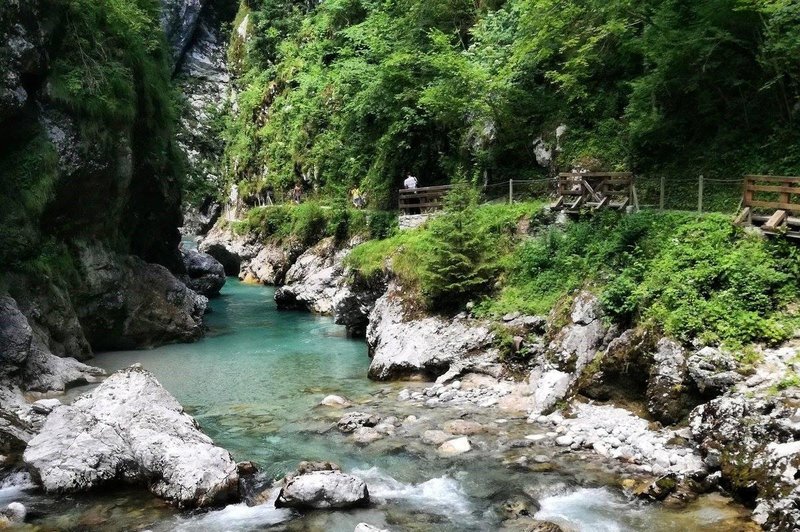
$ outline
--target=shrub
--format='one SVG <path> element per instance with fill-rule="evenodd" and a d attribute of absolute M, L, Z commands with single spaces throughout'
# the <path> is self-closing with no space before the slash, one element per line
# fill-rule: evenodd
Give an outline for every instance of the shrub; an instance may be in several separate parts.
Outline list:
<path fill-rule="evenodd" d="M 446 212 L 428 221 L 424 226 L 411 230 L 401 231 L 386 239 L 369 241 L 354 249 L 347 259 L 350 266 L 368 276 L 388 269 L 401 282 L 409 298 L 416 298 L 430 310 L 453 310 L 467 300 L 490 293 L 494 288 L 494 276 L 501 268 L 502 257 L 510 252 L 517 238 L 515 229 L 520 218 L 537 213 L 542 208 L 540 203 L 476 206 L 474 191 L 460 187 L 448 196 Z"/>
<path fill-rule="evenodd" d="M 489 281 L 496 267 L 488 261 L 486 255 L 489 248 L 489 242 L 477 223 L 477 193 L 465 185 L 456 185 L 446 198 L 446 209 L 444 214 L 436 218 L 431 224 L 431 231 L 434 244 L 426 260 L 425 270 L 422 276 L 422 292 L 428 302 L 429 309 L 448 310 L 458 307 L 469 299 L 487 291 Z"/>
<path fill-rule="evenodd" d="M 389 237 L 396 233 L 398 226 L 397 214 L 389 211 L 372 211 L 367 216 L 366 222 L 370 238 L 375 239 L 384 239 Z"/>

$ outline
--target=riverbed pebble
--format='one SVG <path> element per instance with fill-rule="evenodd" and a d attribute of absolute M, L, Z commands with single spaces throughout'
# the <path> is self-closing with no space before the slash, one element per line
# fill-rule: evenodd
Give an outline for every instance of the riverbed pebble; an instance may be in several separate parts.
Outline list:
<path fill-rule="evenodd" d="M 319 404 L 322 406 L 326 406 L 336 408 L 344 408 L 348 407 L 352 405 L 352 403 L 343 397 L 336 395 L 327 395 Z"/>
<path fill-rule="evenodd" d="M 557 437 L 555 441 L 557 445 L 562 446 L 568 446 L 572 445 L 573 441 L 572 437 L 571 436 L 563 435 L 565 436 L 561 436 Z"/>
<path fill-rule="evenodd" d="M 443 427 L 444 431 L 448 432 L 455 435 L 472 435 L 484 432 L 484 427 L 479 423 L 472 421 L 461 419 L 449 421 L 444 423 Z"/>
<path fill-rule="evenodd" d="M 436 383 L 431 386 L 420 391 L 413 391 L 407 388 L 402 389 L 397 396 L 398 401 L 423 401 L 425 406 L 432 407 L 451 405 L 457 405 L 472 404 L 480 408 L 488 408 L 498 406 L 503 398 L 511 396 L 520 385 L 511 381 L 500 381 L 489 378 L 482 379 L 468 378 L 469 383 L 459 380 L 454 381 L 450 384 Z"/>
<path fill-rule="evenodd" d="M 339 430 L 346 433 L 354 432 L 358 427 L 374 427 L 380 422 L 381 418 L 378 416 L 373 414 L 362 412 L 350 412 L 341 417 L 337 424 Z"/>
<path fill-rule="evenodd" d="M 358 427 L 353 433 L 353 438 L 356 443 L 364 445 L 368 444 L 383 438 L 383 434 L 375 428 L 367 427 Z"/>
<path fill-rule="evenodd" d="M 438 449 L 439 453 L 445 456 L 452 456 L 462 454 L 470 451 L 472 447 L 468 438 L 466 436 L 454 439 L 447 441 L 440 445 Z"/>
<path fill-rule="evenodd" d="M 571 418 L 565 418 L 558 412 L 545 417 L 544 424 L 554 426 L 554 431 L 546 434 L 555 437 L 556 445 L 564 447 L 578 447 L 592 450 L 601 455 L 629 463 L 648 466 L 654 474 L 678 473 L 685 474 L 705 471 L 705 467 L 696 450 L 682 446 L 675 446 L 670 443 L 675 441 L 676 431 L 667 429 L 653 430 L 648 427 L 648 421 L 638 417 L 626 410 L 609 405 L 598 405 L 590 403 L 573 403 Z"/>
<path fill-rule="evenodd" d="M 441 430 L 428 430 L 423 433 L 421 438 L 424 443 L 435 445 L 440 445 L 452 437 L 453 436 Z"/>

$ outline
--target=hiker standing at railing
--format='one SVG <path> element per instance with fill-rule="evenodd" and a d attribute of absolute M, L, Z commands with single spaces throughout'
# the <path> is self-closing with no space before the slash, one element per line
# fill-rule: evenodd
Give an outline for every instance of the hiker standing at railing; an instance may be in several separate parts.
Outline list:
<path fill-rule="evenodd" d="M 418 181 L 416 177 L 408 173 L 406 178 L 403 183 L 405 188 L 409 190 L 417 190 Z M 410 209 L 408 214 L 420 214 L 421 210 L 418 208 L 416 209 Z M 419 199 L 416 200 L 419 202 Z"/>

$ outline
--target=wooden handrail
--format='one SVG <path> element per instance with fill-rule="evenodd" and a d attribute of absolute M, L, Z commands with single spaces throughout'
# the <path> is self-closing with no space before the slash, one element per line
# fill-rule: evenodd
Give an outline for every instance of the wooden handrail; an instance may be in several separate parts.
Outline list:
<path fill-rule="evenodd" d="M 800 199 L 793 200 L 791 196 L 800 196 L 800 177 L 794 176 L 744 175 L 743 200 L 742 205 L 746 208 L 759 208 L 800 213 Z M 758 198 L 757 193 L 764 193 L 779 194 L 779 199 Z"/>
<path fill-rule="evenodd" d="M 425 209 L 441 209 L 444 205 L 444 195 L 454 187 L 451 185 L 436 185 L 438 186 L 422 187 L 411 189 L 406 188 L 398 190 L 398 204 L 400 209 L 406 211 Z"/>

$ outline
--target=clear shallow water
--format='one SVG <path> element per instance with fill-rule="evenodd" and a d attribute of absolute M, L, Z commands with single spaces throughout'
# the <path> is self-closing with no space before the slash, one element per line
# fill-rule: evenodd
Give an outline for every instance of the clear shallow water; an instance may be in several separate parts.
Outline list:
<path fill-rule="evenodd" d="M 146 351 L 102 353 L 92 363 L 112 371 L 138 362 L 151 371 L 197 420 L 217 444 L 230 450 L 236 459 L 257 461 L 267 479 L 280 478 L 302 460 L 331 460 L 367 481 L 374 505 L 369 509 L 349 512 L 313 512 L 303 516 L 265 504 L 252 507 L 241 504 L 206 513 L 182 514 L 139 489 L 54 500 L 14 487 L 0 487 L 0 501 L 22 500 L 34 508 L 34 524 L 40 529 L 155 530 L 209 531 L 294 530 L 349 532 L 361 521 L 398 530 L 498 530 L 504 517 L 503 507 L 507 501 L 524 501 L 537 518 L 555 521 L 567 530 L 598 531 L 744 530 L 742 509 L 719 497 L 707 497 L 680 511 L 634 502 L 616 488 L 621 473 L 590 457 L 559 453 L 552 447 L 513 449 L 497 444 L 543 430 L 519 420 L 502 420 L 500 412 L 423 408 L 394 401 L 399 388 L 424 384 L 370 382 L 366 377 L 369 361 L 364 342 L 350 339 L 330 319 L 297 312 L 277 312 L 273 300 L 274 289 L 244 284 L 230 278 L 220 297 L 212 300 L 208 336 L 194 344 L 172 345 Z M 355 408 L 401 419 L 413 413 L 420 421 L 398 431 L 398 435 L 361 447 L 334 428 L 343 411 L 317 406 L 321 398 L 334 392 L 357 403 Z M 463 417 L 484 423 L 489 433 L 471 436 L 473 451 L 451 459 L 438 456 L 434 446 L 423 444 L 419 437 L 426 429 L 438 429 L 445 420 Z M 533 467 L 516 464 L 518 457 L 546 454 L 551 462 Z"/>

